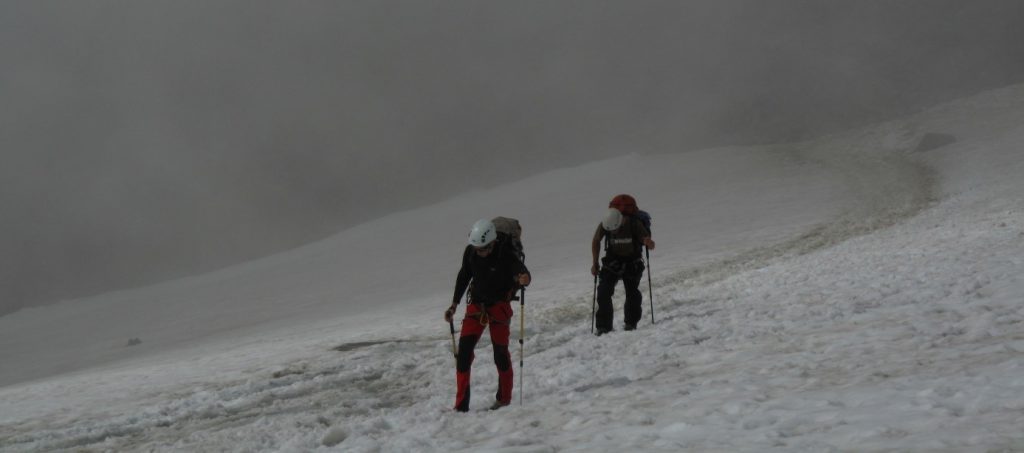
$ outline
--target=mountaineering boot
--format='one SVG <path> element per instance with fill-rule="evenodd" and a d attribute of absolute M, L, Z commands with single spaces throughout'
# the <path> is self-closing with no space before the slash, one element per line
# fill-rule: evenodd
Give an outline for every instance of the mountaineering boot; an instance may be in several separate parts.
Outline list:
<path fill-rule="evenodd" d="M 627 331 L 632 331 L 636 329 L 636 324 L 625 324 L 624 326 L 624 330 Z"/>
<path fill-rule="evenodd" d="M 604 334 L 609 333 L 613 331 L 613 329 L 607 328 L 597 328 L 596 332 L 595 333 L 596 336 L 600 336 Z"/>
<path fill-rule="evenodd" d="M 497 400 L 490 406 L 489 410 L 496 410 L 506 406 L 510 405 L 510 403 L 503 403 Z"/>

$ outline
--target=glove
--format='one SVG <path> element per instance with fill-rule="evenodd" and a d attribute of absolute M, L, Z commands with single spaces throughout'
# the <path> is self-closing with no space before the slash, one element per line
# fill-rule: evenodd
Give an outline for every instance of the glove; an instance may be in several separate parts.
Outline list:
<path fill-rule="evenodd" d="M 531 281 L 531 277 L 530 274 L 526 273 L 521 273 L 516 277 L 516 281 L 519 285 L 524 287 L 529 285 Z"/>
<path fill-rule="evenodd" d="M 453 321 L 453 319 L 457 306 L 456 304 L 453 304 L 445 311 L 444 316 L 445 321 L 449 322 L 449 323 Z"/>

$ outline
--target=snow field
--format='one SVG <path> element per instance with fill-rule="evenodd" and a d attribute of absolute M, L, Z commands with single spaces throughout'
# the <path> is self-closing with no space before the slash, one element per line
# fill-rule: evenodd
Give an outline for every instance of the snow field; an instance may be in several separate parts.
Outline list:
<path fill-rule="evenodd" d="M 586 244 L 558 247 L 573 236 L 539 219 L 525 219 L 530 269 L 540 278 L 527 292 L 525 368 L 519 370 L 518 317 L 514 320 L 511 349 L 517 375 L 514 405 L 487 412 L 497 381 L 486 336 L 476 348 L 471 413 L 453 413 L 454 369 L 447 328 L 440 322 L 444 293 L 409 299 L 410 306 L 425 307 L 404 317 L 374 315 L 360 318 L 376 336 L 331 332 L 345 321 L 326 320 L 293 337 L 241 338 L 230 348 L 210 341 L 203 356 L 164 354 L 165 363 L 134 362 L 0 388 L 0 449 L 12 451 L 92 450 L 101 451 L 475 451 L 532 452 L 565 451 L 1016 451 L 1024 448 L 1024 244 L 1024 120 L 1024 86 L 1015 86 L 946 105 L 907 119 L 802 144 L 772 147 L 757 159 L 787 162 L 786 170 L 752 183 L 758 165 L 744 167 L 745 153 L 719 153 L 736 173 L 735 192 L 650 196 L 659 246 L 653 256 L 656 325 L 651 325 L 646 287 L 643 319 L 637 332 L 621 332 L 621 288 L 616 299 L 616 333 L 590 336 L 592 282 L 580 261 L 564 259 L 567 254 L 586 254 Z M 681 200 L 703 207 L 729 205 L 739 211 L 720 225 L 657 207 Z M 932 129 L 957 135 L 958 143 L 921 154 L 910 153 L 916 137 Z M 851 196 L 838 196 L 809 178 L 809 191 L 793 186 L 793 177 L 805 169 L 837 178 Z M 751 188 L 775 187 L 770 199 L 743 200 Z M 586 220 L 590 214 L 571 210 L 556 221 Z M 538 193 L 553 191 L 542 177 L 529 183 Z M 524 373 L 523 406 L 518 405 L 519 373 Z M 667 156 L 618 161 L 638 165 Z M 667 176 L 684 166 L 660 165 Z M 705 238 L 700 245 L 680 245 L 693 237 Z M 689 157 L 714 161 L 714 152 Z M 536 231 L 556 231 L 551 236 L 529 236 Z M 174 370 L 189 363 L 195 371 Z"/>

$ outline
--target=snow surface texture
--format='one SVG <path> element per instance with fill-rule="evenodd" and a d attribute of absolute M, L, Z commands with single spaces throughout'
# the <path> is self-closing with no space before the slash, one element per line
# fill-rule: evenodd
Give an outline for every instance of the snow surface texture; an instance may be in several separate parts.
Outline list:
<path fill-rule="evenodd" d="M 464 195 L 442 204 L 393 215 L 292 252 L 196 278 L 16 313 L 0 320 L 0 449 L 7 451 L 509 451 L 1024 451 L 1024 120 L 1024 84 L 954 102 L 908 118 L 806 143 L 647 157 L 633 156 L 543 174 L 511 185 Z M 509 408 L 485 412 L 497 382 L 486 339 L 478 345 L 471 414 L 452 413 L 454 372 L 447 326 L 442 322 L 465 233 L 476 218 L 505 214 L 523 220 L 528 260 L 536 282 L 526 293 L 525 369 L 518 369 L 519 347 L 513 342 L 517 400 Z M 646 287 L 644 320 L 637 331 L 591 336 L 592 279 L 589 275 L 589 239 L 611 194 L 631 191 L 654 216 L 653 288 L 656 324 L 651 324 Z M 953 135 L 957 141 L 926 151 L 912 151 L 926 133 Z M 621 289 L 616 300 L 616 322 L 621 329 Z"/>

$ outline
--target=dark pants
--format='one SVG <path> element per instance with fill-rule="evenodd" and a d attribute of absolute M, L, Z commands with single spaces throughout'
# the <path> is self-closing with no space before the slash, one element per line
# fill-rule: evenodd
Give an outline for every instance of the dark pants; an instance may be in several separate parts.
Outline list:
<path fill-rule="evenodd" d="M 463 319 L 457 356 L 456 375 L 457 390 L 456 395 L 455 410 L 464 412 L 469 410 L 471 366 L 475 356 L 474 349 L 485 328 L 489 328 L 490 335 L 499 381 L 495 399 L 504 404 L 509 404 L 512 398 L 513 376 L 512 363 L 508 345 L 510 334 L 510 323 L 513 313 L 510 302 L 498 302 L 485 308 L 478 304 L 467 305 L 466 317 Z"/>
<path fill-rule="evenodd" d="M 611 331 L 613 324 L 613 312 L 612 297 L 617 283 L 621 280 L 625 289 L 624 321 L 626 325 L 636 325 L 642 317 L 642 293 L 639 289 L 640 282 L 645 268 L 642 260 L 623 262 L 615 260 L 605 259 L 599 275 L 599 283 L 597 291 L 597 297 L 596 328 L 600 331 Z"/>

